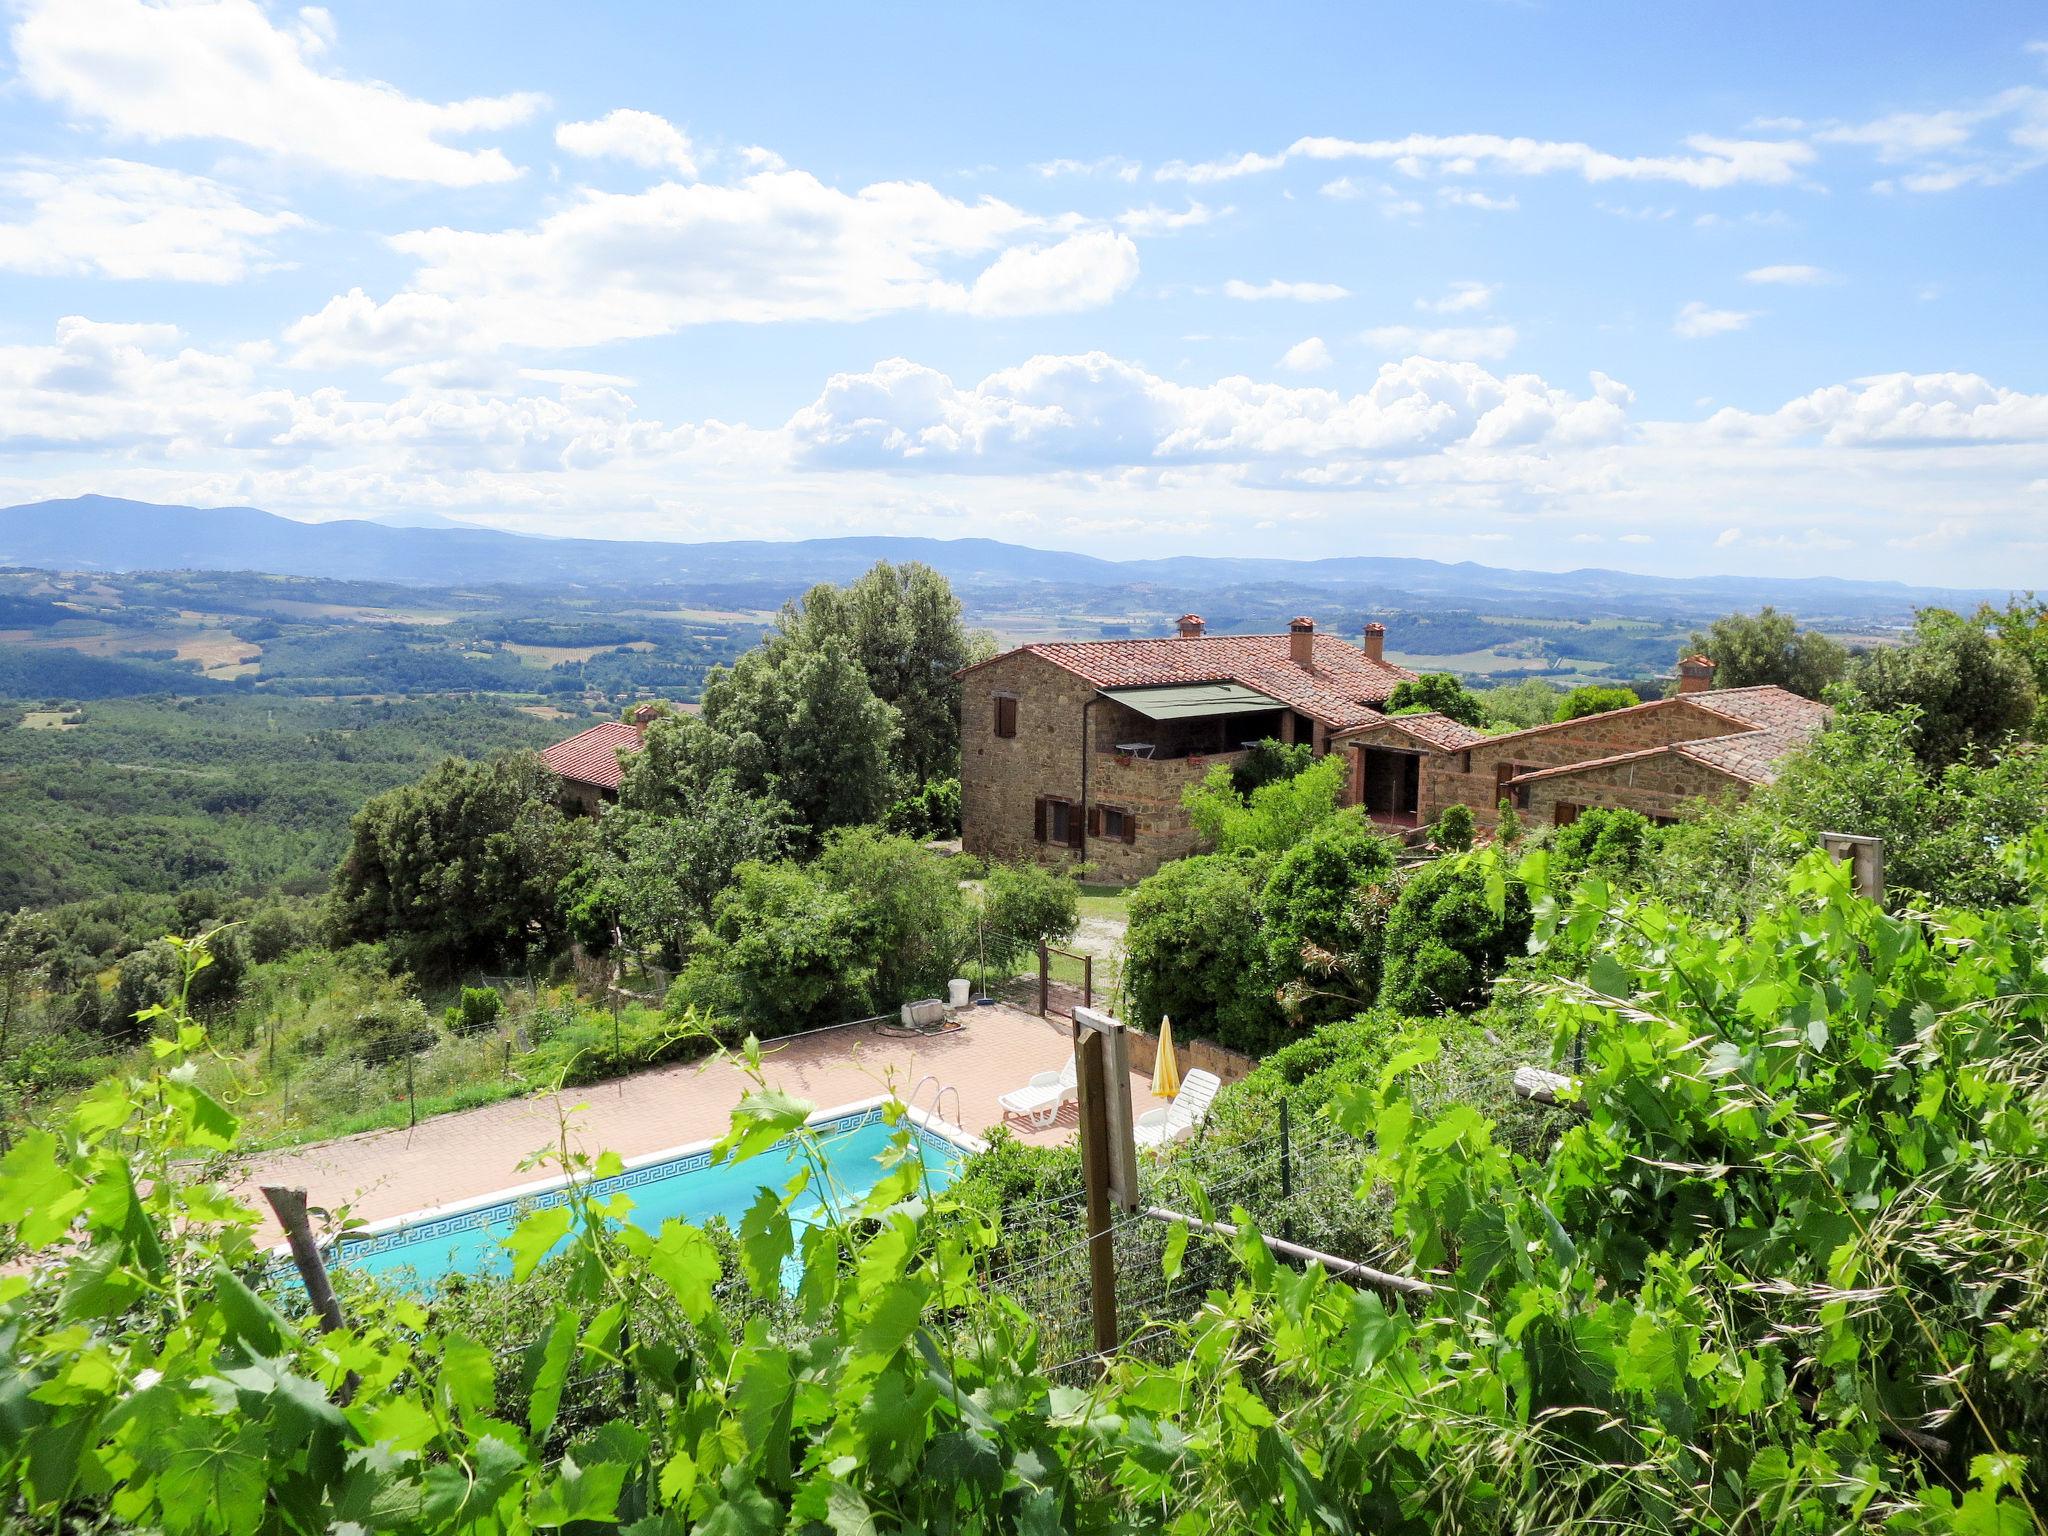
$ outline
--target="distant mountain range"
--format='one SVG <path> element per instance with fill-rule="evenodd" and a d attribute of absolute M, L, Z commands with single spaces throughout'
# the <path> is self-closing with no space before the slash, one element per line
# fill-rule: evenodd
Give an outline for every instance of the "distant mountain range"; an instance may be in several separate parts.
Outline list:
<path fill-rule="evenodd" d="M 1853 623 L 1902 623 L 1917 605 L 1971 606 L 2006 594 L 1827 578 L 1655 577 L 1601 569 L 1548 573 L 1396 557 L 1350 556 L 1311 561 L 1189 556 L 1119 561 L 985 540 L 868 536 L 800 540 L 686 543 L 531 537 L 451 523 L 434 515 L 303 523 L 250 507 L 199 509 L 90 495 L 0 508 L 0 564 L 70 571 L 212 570 L 405 583 L 439 587 L 493 585 L 677 590 L 768 606 L 817 581 L 847 581 L 879 560 L 924 561 L 985 607 L 1008 599 L 1038 607 L 1058 591 L 1107 598 L 1119 594 L 1150 610 L 1219 594 L 1262 612 L 1292 591 L 1376 605 L 1695 617 L 1771 603 L 1809 619 Z"/>

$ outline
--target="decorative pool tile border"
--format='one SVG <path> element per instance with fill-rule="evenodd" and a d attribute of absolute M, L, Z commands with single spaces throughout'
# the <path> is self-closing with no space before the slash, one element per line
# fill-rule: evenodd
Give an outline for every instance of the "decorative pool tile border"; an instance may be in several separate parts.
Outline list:
<path fill-rule="evenodd" d="M 424 1242 L 514 1221 L 533 1211 L 563 1205 L 569 1200 L 571 1186 L 566 1184 L 451 1213 L 447 1216 L 399 1224 L 373 1235 L 344 1236 L 337 1240 L 331 1262 L 340 1266 Z M 599 1197 L 698 1172 L 713 1165 L 713 1152 L 703 1149 L 648 1163 L 586 1184 L 590 1196 Z M 853 1132 L 884 1118 L 881 1105 L 871 1104 L 834 1116 L 809 1122 L 805 1129 L 823 1137 Z M 949 1156 L 966 1154 L 969 1148 L 921 1123 L 905 1120 L 921 1150 Z"/>

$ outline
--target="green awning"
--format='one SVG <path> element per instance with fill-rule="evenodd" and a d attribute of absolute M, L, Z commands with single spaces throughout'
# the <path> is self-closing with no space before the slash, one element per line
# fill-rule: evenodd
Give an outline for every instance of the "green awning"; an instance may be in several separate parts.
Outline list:
<path fill-rule="evenodd" d="M 1285 707 L 1281 702 L 1244 685 L 1228 682 L 1201 683 L 1123 688 L 1101 690 L 1101 695 L 1152 719 L 1162 721 L 1261 712 Z"/>

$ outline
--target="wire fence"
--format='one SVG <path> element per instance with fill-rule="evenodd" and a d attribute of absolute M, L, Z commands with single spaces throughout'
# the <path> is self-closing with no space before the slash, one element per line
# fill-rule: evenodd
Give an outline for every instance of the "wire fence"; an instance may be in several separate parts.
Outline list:
<path fill-rule="evenodd" d="M 1242 1209 L 1262 1230 L 1282 1237 L 1327 1201 L 1354 1202 L 1370 1145 L 1321 1122 L 1302 1134 L 1277 1128 L 1252 1140 L 1185 1142 L 1142 1168 L 1139 1211 L 1113 1213 L 1110 1236 L 1115 1262 L 1118 1331 L 1124 1353 L 1173 1348 L 1170 1325 L 1191 1315 L 1211 1287 L 1229 1282 L 1238 1265 L 1230 1240 L 1192 1228 L 1176 1275 L 1168 1276 L 1165 1259 L 1174 1224 L 1142 1214 L 1150 1206 L 1192 1213 L 1207 1209 L 1223 1220 Z M 1039 1330 L 1041 1356 L 1057 1375 L 1081 1375 L 1098 1359 L 1093 1335 L 1091 1275 L 1085 1194 L 1078 1188 L 1056 1198 L 1004 1209 L 999 1243 L 976 1276 L 984 1293 L 1009 1297 L 1032 1319 Z M 1383 1251 L 1345 1254 L 1378 1267 L 1396 1262 Z"/>

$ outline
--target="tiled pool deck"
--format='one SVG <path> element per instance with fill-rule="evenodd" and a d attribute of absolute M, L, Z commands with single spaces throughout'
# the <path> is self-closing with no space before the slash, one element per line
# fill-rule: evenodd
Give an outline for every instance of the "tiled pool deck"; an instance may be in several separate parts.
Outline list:
<path fill-rule="evenodd" d="M 572 1144 L 590 1153 L 609 1150 L 629 1159 L 722 1134 L 748 1083 L 735 1065 L 716 1060 L 648 1071 L 623 1080 L 436 1117 L 411 1130 L 373 1132 L 254 1157 L 245 1169 L 244 1192 L 266 1213 L 255 1188 L 266 1183 L 305 1188 L 314 1207 L 348 1205 L 367 1222 L 484 1195 L 539 1176 L 519 1166 L 530 1154 L 558 1144 L 561 1117 L 570 1117 Z M 905 1095 L 928 1072 L 959 1091 L 959 1111 L 948 1093 L 943 1114 L 977 1135 L 1005 1122 L 1027 1142 L 1058 1143 L 1072 1139 L 1077 1121 L 1071 1104 L 1046 1132 L 1006 1119 L 995 1100 L 1039 1072 L 1061 1069 L 1071 1048 L 1070 1025 L 1000 1005 L 969 1011 L 965 1028 L 930 1037 L 898 1040 L 856 1025 L 764 1047 L 764 1069 L 769 1082 L 825 1110 L 890 1091 Z M 1148 1077 L 1132 1074 L 1133 1110 L 1155 1107 Z M 932 1089 L 925 1087 L 918 1102 L 928 1108 Z"/>

